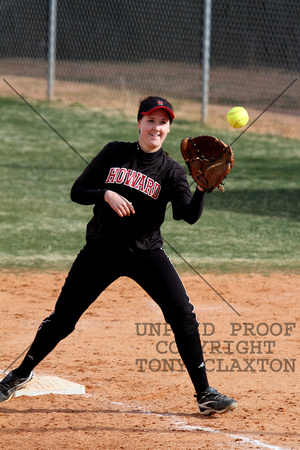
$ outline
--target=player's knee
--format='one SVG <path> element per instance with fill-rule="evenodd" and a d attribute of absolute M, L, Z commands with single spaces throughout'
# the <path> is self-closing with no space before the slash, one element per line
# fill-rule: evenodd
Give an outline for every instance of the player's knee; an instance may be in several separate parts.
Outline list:
<path fill-rule="evenodd" d="M 174 334 L 178 334 L 187 335 L 192 334 L 198 331 L 199 324 L 194 313 L 190 313 L 190 314 L 179 316 L 181 317 L 175 317 L 171 318 L 168 322 L 173 330 Z"/>
<path fill-rule="evenodd" d="M 60 341 L 66 337 L 74 331 L 76 323 L 72 317 L 68 317 L 67 319 L 61 317 L 57 314 L 54 311 L 51 315 L 44 319 L 39 328 L 39 333 L 49 333 L 56 336 Z"/>

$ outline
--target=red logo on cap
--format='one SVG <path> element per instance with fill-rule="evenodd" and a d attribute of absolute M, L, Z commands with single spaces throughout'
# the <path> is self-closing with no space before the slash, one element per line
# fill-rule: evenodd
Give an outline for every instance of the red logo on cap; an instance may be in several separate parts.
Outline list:
<path fill-rule="evenodd" d="M 157 103 L 158 105 L 163 106 L 163 104 L 164 104 L 162 100 L 158 100 Z"/>

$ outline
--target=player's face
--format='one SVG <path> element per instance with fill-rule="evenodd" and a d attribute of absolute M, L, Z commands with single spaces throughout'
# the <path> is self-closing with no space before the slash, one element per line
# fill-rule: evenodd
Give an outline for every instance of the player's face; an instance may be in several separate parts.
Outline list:
<path fill-rule="evenodd" d="M 162 146 L 163 143 L 167 136 L 170 131 L 170 121 L 168 113 L 162 109 L 157 109 L 148 115 L 142 116 L 137 125 L 140 131 L 139 144 L 143 151 L 150 153 L 158 151 Z"/>

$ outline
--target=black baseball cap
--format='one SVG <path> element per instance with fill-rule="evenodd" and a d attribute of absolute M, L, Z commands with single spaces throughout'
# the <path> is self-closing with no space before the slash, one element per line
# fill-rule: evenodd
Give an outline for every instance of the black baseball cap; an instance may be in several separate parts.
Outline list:
<path fill-rule="evenodd" d="M 140 106 L 138 112 L 137 120 L 139 121 L 141 117 L 141 116 L 150 114 L 153 111 L 159 109 L 164 109 L 168 113 L 170 118 L 170 122 L 172 123 L 172 121 L 175 117 L 172 106 L 171 105 L 167 100 L 161 97 L 155 97 L 151 96 L 146 98 L 140 102 Z"/>

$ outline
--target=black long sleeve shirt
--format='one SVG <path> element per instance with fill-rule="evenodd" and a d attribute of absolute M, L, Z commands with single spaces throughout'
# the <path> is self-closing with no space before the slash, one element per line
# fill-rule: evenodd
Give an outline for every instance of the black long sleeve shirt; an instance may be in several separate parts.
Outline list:
<path fill-rule="evenodd" d="M 93 217 L 88 224 L 86 237 L 88 243 L 116 242 L 128 246 L 133 250 L 148 250 L 162 247 L 162 240 L 160 229 L 165 217 L 165 212 L 168 202 L 172 203 L 173 219 L 178 220 L 183 220 L 190 224 L 194 224 L 200 217 L 203 211 L 205 194 L 197 189 L 193 196 L 188 184 L 185 170 L 181 165 L 170 158 L 162 149 L 153 153 L 146 153 L 142 151 L 137 143 L 111 142 L 105 146 L 91 162 L 75 182 L 71 190 L 71 199 L 79 204 L 88 205 L 94 204 Z M 105 190 L 111 190 L 120 194 L 132 203 L 136 213 L 129 216 L 121 217 L 104 201 Z"/>

